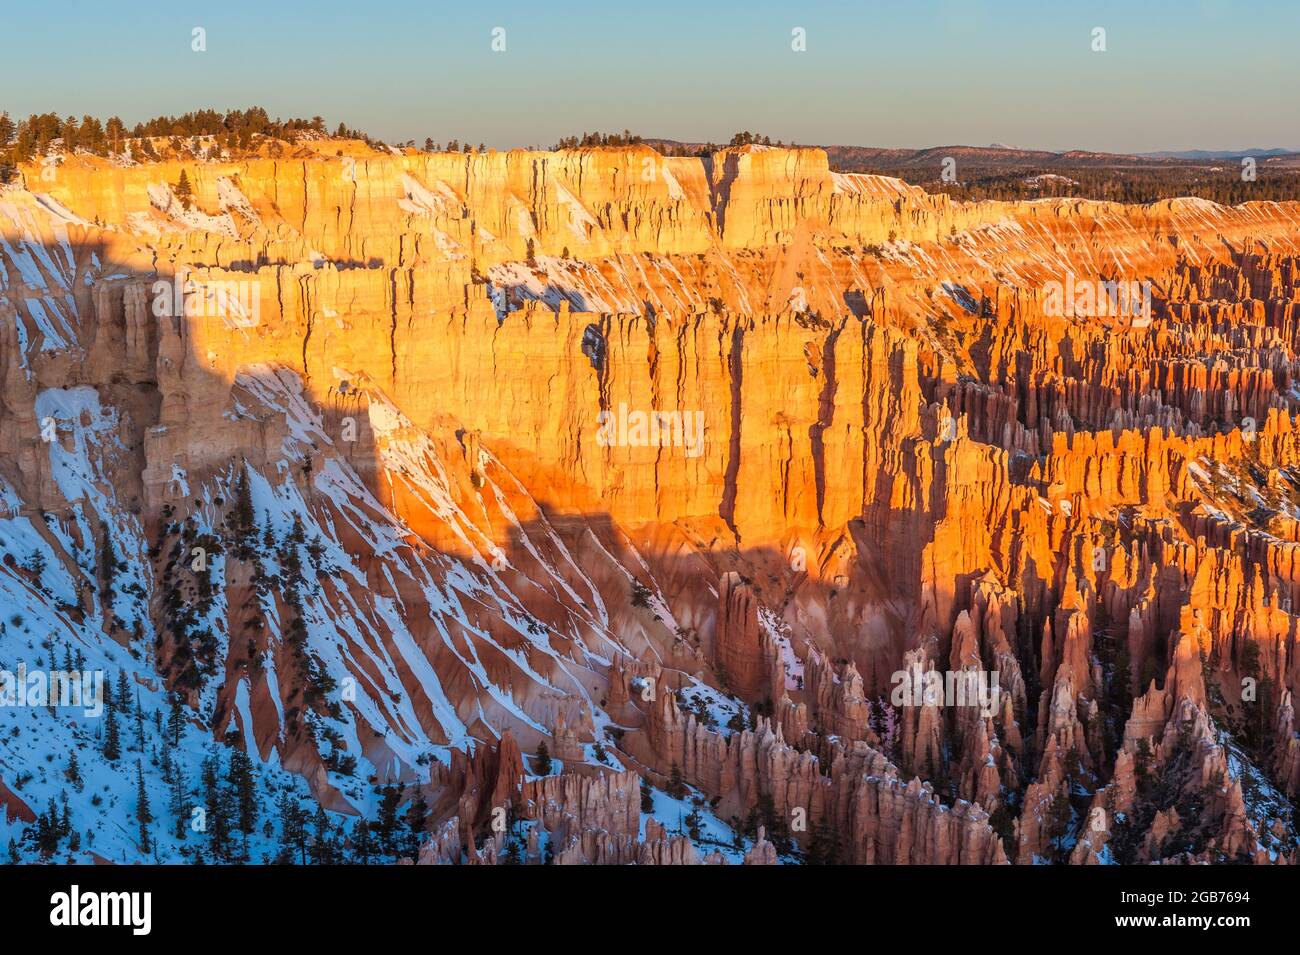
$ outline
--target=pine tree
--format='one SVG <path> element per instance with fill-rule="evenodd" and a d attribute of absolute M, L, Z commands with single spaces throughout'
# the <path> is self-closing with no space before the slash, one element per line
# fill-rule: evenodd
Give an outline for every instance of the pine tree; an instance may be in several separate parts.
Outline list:
<path fill-rule="evenodd" d="M 175 193 L 182 205 L 186 210 L 190 209 L 192 202 L 193 190 L 188 176 L 185 170 L 182 169 L 175 188 Z"/>
<path fill-rule="evenodd" d="M 153 758 L 154 764 L 160 768 L 164 784 L 170 788 L 174 780 L 173 773 L 173 749 L 168 738 L 163 734 L 161 741 L 161 751 L 155 746 Z"/>
<path fill-rule="evenodd" d="M 281 831 L 281 849 L 279 857 L 280 861 L 292 863 L 296 851 L 301 864 L 305 865 L 307 861 L 307 842 L 306 815 L 295 797 L 287 793 L 282 796 L 279 808 Z"/>
<path fill-rule="evenodd" d="M 312 862 L 319 865 L 330 865 L 336 863 L 336 848 L 332 835 L 332 828 L 327 815 L 322 805 L 318 804 L 313 823 L 314 835 L 312 842 Z"/>
<path fill-rule="evenodd" d="M 504 865 L 516 866 L 521 865 L 523 861 L 522 854 L 522 848 L 518 839 L 513 837 L 508 841 Z"/>
<path fill-rule="evenodd" d="M 549 775 L 552 771 L 553 765 L 546 742 L 541 741 L 538 746 L 535 757 L 535 766 L 537 774 L 543 776 Z"/>
<path fill-rule="evenodd" d="M 679 799 L 684 798 L 687 794 L 688 790 L 681 769 L 674 761 L 671 765 L 669 779 L 666 788 L 667 794 L 675 799 Z"/>
<path fill-rule="evenodd" d="M 144 781 L 141 761 L 137 759 L 137 796 L 136 817 L 139 824 L 140 840 L 140 845 L 142 852 L 147 853 L 151 851 L 151 844 L 149 835 L 148 824 L 153 821 L 153 816 L 149 805 L 147 792 Z"/>
<path fill-rule="evenodd" d="M 143 753 L 145 748 L 144 725 L 144 720 L 142 707 L 140 701 L 139 689 L 137 685 L 135 697 L 136 748 Z"/>
<path fill-rule="evenodd" d="M 230 858 L 230 839 L 233 808 L 230 793 L 221 787 L 218 775 L 219 764 L 217 755 L 213 753 L 207 756 L 202 765 L 202 786 L 205 811 L 206 832 L 209 838 L 209 847 L 215 859 L 225 861 Z"/>
<path fill-rule="evenodd" d="M 1015 832 L 1015 818 L 1007 804 L 1003 801 L 999 801 L 990 816 L 988 821 L 991 828 L 998 834 L 1009 857 L 1013 856 Z"/>
<path fill-rule="evenodd" d="M 397 823 L 397 811 L 404 798 L 404 787 L 389 785 L 382 788 L 377 825 L 378 838 L 384 851 L 390 853 L 394 851 L 394 840 Z"/>
<path fill-rule="evenodd" d="M 74 750 L 70 755 L 68 766 L 65 772 L 65 776 L 74 787 L 80 792 L 83 782 L 80 771 L 79 763 L 76 752 Z"/>
<path fill-rule="evenodd" d="M 702 834 L 702 815 L 699 807 L 696 805 L 686 817 L 685 821 L 688 834 L 692 841 L 698 842 L 701 838 Z"/>
<path fill-rule="evenodd" d="M 1049 840 L 1049 849 L 1057 861 L 1062 861 L 1069 856 L 1064 843 L 1073 814 L 1068 797 L 1061 791 L 1053 796 L 1048 808 L 1045 827 Z"/>
<path fill-rule="evenodd" d="M 168 752 L 167 758 L 170 767 L 169 772 L 171 789 L 169 799 L 169 809 L 175 820 L 174 834 L 179 839 L 184 840 L 188 828 L 187 823 L 190 807 L 184 772 L 176 761 L 174 756 Z"/>
<path fill-rule="evenodd" d="M 106 720 L 103 753 L 105 758 L 111 762 L 115 762 L 120 756 L 121 751 L 118 725 L 115 707 L 110 706 L 105 709 Z"/>
<path fill-rule="evenodd" d="M 125 137 L 125 128 L 121 118 L 114 116 L 107 121 L 105 129 L 111 151 L 117 153 L 121 151 L 122 147 L 122 142 Z"/>
<path fill-rule="evenodd" d="M 811 831 L 807 856 L 807 863 L 811 865 L 840 865 L 842 846 L 838 831 L 828 823 L 819 822 L 814 824 Z"/>
<path fill-rule="evenodd" d="M 1127 646 L 1121 644 L 1115 658 L 1111 681 L 1111 696 L 1115 701 L 1121 712 L 1127 714 L 1131 708 L 1132 696 L 1132 681 L 1131 658 Z"/>
<path fill-rule="evenodd" d="M 653 791 L 648 781 L 643 777 L 640 781 L 640 804 L 642 813 L 650 813 L 654 811 Z"/>
<path fill-rule="evenodd" d="M 99 559 L 99 573 L 102 586 L 101 596 L 107 612 L 111 607 L 113 591 L 113 585 L 118 567 L 118 562 L 108 528 L 104 527 L 102 531 Z"/>
<path fill-rule="evenodd" d="M 119 669 L 117 680 L 117 685 L 114 694 L 114 699 L 117 707 L 122 714 L 129 714 L 130 698 L 130 684 L 127 676 L 124 670 Z"/>
<path fill-rule="evenodd" d="M 246 561 L 252 560 L 255 555 L 256 527 L 256 517 L 251 496 L 246 467 L 241 466 L 235 485 L 235 499 L 233 519 L 234 523 L 233 528 L 235 536 L 234 554 L 238 559 Z"/>
<path fill-rule="evenodd" d="M 179 747 L 184 721 L 184 715 L 179 694 L 172 693 L 170 701 L 170 710 L 167 722 L 167 734 L 173 747 Z"/>
<path fill-rule="evenodd" d="M 351 839 L 354 859 L 359 864 L 368 865 L 375 854 L 376 850 L 369 823 L 364 819 L 359 819 L 354 825 Z"/>
<path fill-rule="evenodd" d="M 43 858 L 48 858 L 57 852 L 60 839 L 58 810 L 51 795 L 45 812 L 38 814 L 34 828 L 28 831 L 38 851 Z"/>
<path fill-rule="evenodd" d="M 420 843 L 423 837 L 428 821 L 429 808 L 422 793 L 417 791 L 416 797 L 408 809 L 406 816 L 406 823 L 408 831 L 407 852 L 414 861 L 418 856 Z"/>
<path fill-rule="evenodd" d="M 253 763 L 246 753 L 238 749 L 233 749 L 230 756 L 228 780 L 234 791 L 237 810 L 237 827 L 245 836 L 245 845 L 248 837 L 254 830 L 258 816 L 258 808 L 256 794 L 256 786 Z"/>

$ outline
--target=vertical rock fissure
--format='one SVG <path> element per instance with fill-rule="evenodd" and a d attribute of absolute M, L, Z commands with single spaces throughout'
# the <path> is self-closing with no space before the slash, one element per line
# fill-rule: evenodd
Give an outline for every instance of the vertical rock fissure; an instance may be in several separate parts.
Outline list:
<path fill-rule="evenodd" d="M 653 322 L 638 323 L 647 330 L 647 356 L 651 395 L 651 414 L 659 414 L 662 410 L 658 370 L 659 362 L 658 346 Z M 660 471 L 663 454 L 663 442 L 657 443 L 654 470 L 654 496 L 656 516 L 659 512 L 660 496 Z"/>
<path fill-rule="evenodd" d="M 730 419 L 730 438 L 727 467 L 725 472 L 723 496 L 720 507 L 720 515 L 739 540 L 739 535 L 735 522 L 735 512 L 738 476 L 740 465 L 741 443 L 741 394 L 743 375 L 743 329 L 738 320 L 732 332 L 728 361 L 730 377 L 731 414 Z"/>
<path fill-rule="evenodd" d="M 304 276 L 299 279 L 300 296 L 302 301 L 305 329 L 302 344 L 302 364 L 304 381 L 309 382 L 311 377 L 308 360 L 308 350 L 313 328 L 313 320 L 314 306 L 310 290 L 310 277 Z"/>
<path fill-rule="evenodd" d="M 823 508 L 825 497 L 824 433 L 833 421 L 834 405 L 837 386 L 835 360 L 835 350 L 837 339 L 843 327 L 838 328 L 829 333 L 823 345 L 822 367 L 823 385 L 819 398 L 818 419 L 809 429 L 809 433 L 813 460 L 817 515 L 819 526 L 825 526 Z"/>
<path fill-rule="evenodd" d="M 735 154 L 728 152 L 724 158 L 721 178 L 711 183 L 711 203 L 716 229 L 720 239 L 724 234 L 726 210 L 729 201 L 732 184 L 739 178 L 739 160 Z"/>
<path fill-rule="evenodd" d="M 390 272 L 390 287 L 389 291 L 390 301 L 390 352 L 391 384 L 395 387 L 397 373 L 396 350 L 395 346 L 397 322 L 397 269 L 393 268 Z"/>

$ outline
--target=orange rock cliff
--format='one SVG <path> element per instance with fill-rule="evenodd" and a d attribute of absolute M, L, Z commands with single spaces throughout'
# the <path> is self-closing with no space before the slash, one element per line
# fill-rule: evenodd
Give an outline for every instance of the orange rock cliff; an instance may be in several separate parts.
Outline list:
<path fill-rule="evenodd" d="M 689 864 L 828 860 L 863 864 L 1208 861 L 1293 862 L 1300 759 L 1295 710 L 1300 536 L 1300 205 L 1174 200 L 1139 206 L 1076 200 L 960 204 L 889 178 L 832 172 L 821 150 L 742 146 L 701 159 L 664 158 L 646 147 L 119 165 L 83 157 L 0 190 L 0 598 L 4 665 L 74 656 L 143 692 L 140 710 L 177 711 L 177 752 L 225 740 L 259 767 L 261 785 L 297 786 L 343 824 L 375 816 L 390 784 L 429 804 L 418 861 Z M 35 711 L 21 740 L 0 743 L 0 791 L 12 825 L 41 812 L 58 781 L 19 777 L 41 747 L 103 747 L 103 726 Z M 1062 314 L 1055 290 L 1144 282 L 1148 310 L 1120 321 L 1097 303 Z M 111 862 L 150 857 L 133 833 L 100 833 L 93 851 Z M 159 831 L 153 854 L 181 854 L 183 841 Z"/>

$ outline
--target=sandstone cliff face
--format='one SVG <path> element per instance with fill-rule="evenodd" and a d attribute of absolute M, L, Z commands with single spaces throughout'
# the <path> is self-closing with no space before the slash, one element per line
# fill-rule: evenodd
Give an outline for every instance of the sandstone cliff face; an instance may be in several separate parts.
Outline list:
<path fill-rule="evenodd" d="M 0 193 L 0 469 L 7 552 L 2 593 L 65 643 L 133 667 L 159 706 L 178 693 L 201 735 L 230 737 L 260 763 L 301 777 L 331 812 L 373 814 L 376 796 L 360 781 L 418 786 L 436 810 L 423 862 L 768 863 L 802 854 L 863 864 L 1292 859 L 1295 836 L 1276 810 L 1300 788 L 1294 602 L 1300 581 L 1297 210 L 1280 204 L 955 203 L 888 179 L 832 173 L 822 151 L 743 147 L 702 159 L 664 159 L 646 148 L 193 163 L 189 207 L 173 193 L 180 165 L 116 166 L 80 159 Z M 1123 279 L 1152 282 L 1150 324 L 1060 313 L 1051 286 Z M 40 807 L 0 781 L 11 815 Z M 111 581 L 102 541 L 129 570 Z M 539 743 L 561 766 L 540 777 Z"/>

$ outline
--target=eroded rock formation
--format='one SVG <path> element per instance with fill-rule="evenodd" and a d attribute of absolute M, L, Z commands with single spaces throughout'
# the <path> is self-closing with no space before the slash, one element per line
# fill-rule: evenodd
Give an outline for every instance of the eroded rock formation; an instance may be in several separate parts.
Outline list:
<path fill-rule="evenodd" d="M 378 784 L 408 785 L 433 807 L 420 861 L 684 864 L 812 859 L 865 863 L 1294 861 L 1295 837 L 1286 809 L 1300 787 L 1295 599 L 1300 580 L 1299 230 L 1294 206 L 1173 200 L 1141 206 L 1074 200 L 963 204 L 881 177 L 832 173 L 821 150 L 739 147 L 702 159 L 668 159 L 641 147 L 541 153 L 355 155 L 185 164 L 192 201 L 173 192 L 182 166 L 68 159 L 49 182 L 31 168 L 0 194 L 0 465 L 5 602 L 101 666 L 132 666 L 155 708 L 176 693 L 200 735 L 230 740 L 261 764 L 301 777 L 330 812 L 370 817 Z M 1148 282 L 1149 312 L 1062 314 L 1056 288 Z M 28 819 L 44 800 L 0 780 L 8 815 Z M 112 852 L 126 859 L 141 848 L 118 834 Z"/>

